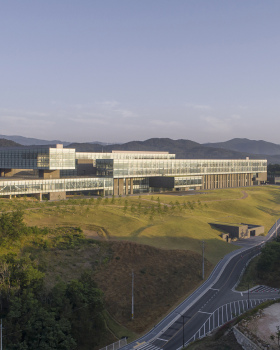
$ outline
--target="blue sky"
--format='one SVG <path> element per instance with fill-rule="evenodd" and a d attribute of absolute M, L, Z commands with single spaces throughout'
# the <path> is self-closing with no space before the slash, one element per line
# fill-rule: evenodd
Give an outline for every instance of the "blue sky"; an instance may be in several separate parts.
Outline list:
<path fill-rule="evenodd" d="M 143 140 L 153 137 L 169 137 L 173 139 L 189 139 L 200 143 L 222 141 L 237 137 L 268 140 L 279 144 L 280 114 L 280 0 L 110 0 L 1 0 L 0 5 L 0 134 L 84 142 L 88 141 L 123 142 L 134 140 Z"/>

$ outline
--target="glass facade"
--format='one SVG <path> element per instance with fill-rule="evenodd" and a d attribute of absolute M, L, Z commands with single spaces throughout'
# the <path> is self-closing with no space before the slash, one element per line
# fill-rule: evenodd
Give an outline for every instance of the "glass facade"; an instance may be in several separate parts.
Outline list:
<path fill-rule="evenodd" d="M 175 159 L 175 154 L 170 154 L 166 152 L 160 152 L 156 153 L 150 152 L 121 152 L 113 151 L 112 153 L 82 152 L 76 152 L 76 158 L 79 159 L 128 159 L 126 160 L 133 159 Z"/>
<path fill-rule="evenodd" d="M 192 177 L 175 177 L 175 181 L 174 186 L 175 188 L 186 187 L 201 186 L 202 184 L 202 176 L 194 176 Z"/>
<path fill-rule="evenodd" d="M 145 193 L 149 192 L 149 178 L 137 178 L 133 179 L 133 193 Z"/>
<path fill-rule="evenodd" d="M 27 149 L 19 148 L 0 150 L 0 169 L 43 169 L 47 170 L 70 169 L 75 169 L 75 149 L 51 148 L 41 147 L 43 148 L 33 148 Z"/>
<path fill-rule="evenodd" d="M 97 173 L 100 176 L 112 176 L 115 178 L 126 178 L 141 177 L 145 176 L 149 177 L 154 176 L 173 176 L 192 175 L 197 176 L 201 175 L 218 174 L 241 173 L 251 173 L 266 172 L 267 168 L 267 160 L 185 160 L 181 159 L 159 160 L 155 159 L 125 160 L 112 159 L 108 160 L 104 159 L 96 161 Z"/>
<path fill-rule="evenodd" d="M 134 152 L 114 151 L 110 153 L 76 152 L 75 149 L 65 149 L 58 144 L 56 148 L 52 147 L 18 148 L 0 150 L 0 167 L 1 171 L 0 184 L 0 195 L 9 195 L 39 193 L 104 190 L 105 193 L 118 195 L 149 192 L 158 188 L 184 188 L 189 189 L 202 187 L 206 189 L 253 185 L 266 181 L 267 160 L 240 159 L 236 160 L 184 159 L 175 159 L 175 154 L 170 154 L 166 152 Z M 37 174 L 38 178 L 22 178 L 5 180 L 5 176 L 12 176 L 17 173 L 11 169 L 33 169 Z M 49 178 L 52 176 L 61 177 L 55 179 Z M 61 170 L 53 174 L 53 170 Z"/>
<path fill-rule="evenodd" d="M 113 188 L 113 179 L 109 178 L 73 178 L 71 179 L 59 179 L 25 180 L 17 180 L 13 181 L 7 180 L 0 181 L 0 195 L 12 195 L 23 194 L 42 193 L 70 191 L 80 191 L 101 190 L 105 190 L 107 194 L 112 194 Z"/>
<path fill-rule="evenodd" d="M 96 160 L 103 159 L 108 159 L 108 160 L 112 159 L 129 160 L 150 159 L 175 159 L 175 154 L 170 154 L 166 152 L 157 152 L 159 153 L 153 152 L 122 152 L 112 151 L 112 153 L 106 153 L 84 152 L 76 152 L 76 159 L 84 159 L 93 160 L 93 165 L 96 166 Z"/>

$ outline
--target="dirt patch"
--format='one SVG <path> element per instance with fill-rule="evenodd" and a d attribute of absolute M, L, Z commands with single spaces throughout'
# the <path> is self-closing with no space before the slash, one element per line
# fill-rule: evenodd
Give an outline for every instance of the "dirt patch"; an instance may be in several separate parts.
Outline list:
<path fill-rule="evenodd" d="M 201 256 L 194 252 L 179 250 L 164 250 L 129 242 L 111 242 L 112 258 L 96 272 L 95 277 L 99 287 L 104 291 L 107 309 L 117 321 L 139 333 L 156 324 L 159 319 L 173 307 L 181 299 L 196 288 L 201 281 Z M 134 273 L 134 320 L 131 321 L 132 272 L 132 270 Z M 206 261 L 206 272 L 210 271 L 211 267 L 210 263 Z"/>
<path fill-rule="evenodd" d="M 98 287 L 103 291 L 107 310 L 116 321 L 139 334 L 154 326 L 166 313 L 170 311 L 202 282 L 201 278 L 202 260 L 201 255 L 190 251 L 178 250 L 165 250 L 130 242 L 126 242 L 99 240 L 90 240 L 84 245 L 69 249 L 54 249 L 34 251 L 33 256 L 39 260 L 41 268 L 45 273 L 45 285 L 49 290 L 59 281 L 67 282 L 73 279 L 77 279 L 86 270 L 92 271 Z M 131 319 L 132 272 L 134 272 L 134 320 Z M 211 264 L 206 260 L 205 265 L 205 275 L 209 274 L 212 268 Z"/>
<path fill-rule="evenodd" d="M 243 320 L 237 327 L 247 336 L 255 342 L 260 342 L 263 344 L 269 344 L 271 349 L 279 350 L 277 333 L 278 331 L 277 327 L 280 327 L 280 304 L 274 304 L 262 310 L 251 320 Z"/>
<path fill-rule="evenodd" d="M 91 230 L 83 230 L 83 232 L 86 238 L 93 239 L 98 239 L 96 240 L 103 239 L 104 239 L 104 237 L 101 233 L 100 235 L 100 232 Z"/>

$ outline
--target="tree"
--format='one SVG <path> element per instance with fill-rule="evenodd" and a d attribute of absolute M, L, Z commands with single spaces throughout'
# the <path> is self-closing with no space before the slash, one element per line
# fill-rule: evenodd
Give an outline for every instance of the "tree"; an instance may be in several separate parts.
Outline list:
<path fill-rule="evenodd" d="M 72 332 L 79 345 L 79 348 L 84 349 L 88 349 L 98 344 L 98 343 L 102 337 L 102 333 L 105 329 L 105 326 L 102 314 L 104 308 L 103 301 L 103 294 L 96 286 L 94 281 L 89 273 L 84 273 L 79 280 L 74 280 L 69 283 L 67 287 L 66 294 L 67 298 L 68 298 L 73 311 L 71 315 Z"/>
<path fill-rule="evenodd" d="M 65 318 L 57 317 L 55 312 L 44 307 L 36 297 L 30 290 L 26 289 L 20 297 L 13 296 L 11 300 L 10 310 L 5 320 L 6 346 L 6 350 L 36 350 L 40 349 L 49 350 L 53 349 L 62 350 L 67 350 L 72 348 L 77 344 L 71 335 L 71 323 Z"/>

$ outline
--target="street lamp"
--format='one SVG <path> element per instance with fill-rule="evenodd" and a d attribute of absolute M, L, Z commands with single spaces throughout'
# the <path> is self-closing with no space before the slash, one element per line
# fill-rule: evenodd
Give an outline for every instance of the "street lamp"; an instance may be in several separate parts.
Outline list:
<path fill-rule="evenodd" d="M 185 340 L 184 337 L 184 331 L 185 321 L 185 317 L 188 317 L 178 312 L 175 313 L 179 314 L 183 319 L 183 349 L 184 347 Z"/>
<path fill-rule="evenodd" d="M 204 254 L 205 246 L 205 242 L 203 239 L 202 244 L 202 280 L 204 280 Z"/>
<path fill-rule="evenodd" d="M 248 310 L 249 308 L 249 281 L 248 283 Z"/>

